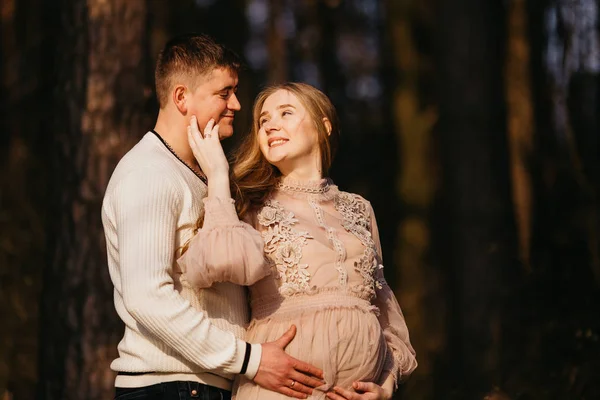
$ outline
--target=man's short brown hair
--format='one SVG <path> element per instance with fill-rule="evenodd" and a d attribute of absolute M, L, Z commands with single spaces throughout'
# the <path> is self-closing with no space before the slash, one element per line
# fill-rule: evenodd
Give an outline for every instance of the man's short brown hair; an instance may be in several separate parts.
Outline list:
<path fill-rule="evenodd" d="M 155 81 L 157 98 L 161 109 L 167 105 L 170 92 L 174 84 L 180 80 L 187 82 L 194 90 L 198 78 L 211 72 L 216 68 L 225 68 L 237 74 L 241 65 L 239 57 L 232 51 L 217 43 L 209 36 L 202 34 L 186 34 L 172 38 L 159 54 L 155 71 Z"/>

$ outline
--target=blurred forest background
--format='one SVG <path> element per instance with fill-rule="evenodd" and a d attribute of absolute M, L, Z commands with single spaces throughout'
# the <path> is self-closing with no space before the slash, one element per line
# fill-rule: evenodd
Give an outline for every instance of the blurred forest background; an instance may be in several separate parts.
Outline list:
<path fill-rule="evenodd" d="M 289 80 L 309 82 L 325 91 L 337 106 L 342 123 L 342 143 L 332 176 L 343 189 L 360 193 L 372 202 L 380 224 L 387 275 L 403 308 L 421 365 L 398 392 L 400 399 L 600 399 L 600 18 L 598 0 L 190 0 L 2 0 L 1 8 L 0 298 L 0 399 L 112 399 L 113 374 L 108 368 L 123 330 L 113 308 L 100 215 L 102 195 L 116 162 L 153 124 L 157 109 L 153 86 L 153 65 L 159 49 L 174 33 L 205 31 L 243 56 L 247 65 L 239 80 L 243 109 L 236 118 L 236 138 L 226 143 L 230 149 L 248 129 L 253 97 L 264 84 Z"/>

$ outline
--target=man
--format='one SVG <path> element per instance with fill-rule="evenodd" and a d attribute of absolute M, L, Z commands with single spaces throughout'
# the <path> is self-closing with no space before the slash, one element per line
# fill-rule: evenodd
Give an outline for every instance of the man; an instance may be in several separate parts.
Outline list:
<path fill-rule="evenodd" d="M 120 161 L 111 178 L 103 201 L 102 216 L 107 244 L 109 270 L 114 286 L 115 308 L 125 324 L 125 333 L 118 347 L 119 356 L 110 366 L 119 373 L 115 382 L 117 399 L 157 399 L 228 399 L 235 374 L 242 374 L 265 387 L 296 398 L 303 398 L 322 383 L 316 377 L 322 377 L 322 371 L 287 355 L 283 350 L 296 334 L 293 327 L 276 342 L 250 345 L 243 340 L 243 327 L 249 318 L 244 288 L 228 283 L 218 283 L 206 290 L 194 291 L 186 281 L 175 260 L 194 233 L 194 229 L 202 210 L 202 199 L 208 193 L 205 177 L 196 162 L 188 142 L 187 129 L 192 116 L 196 116 L 198 125 L 204 127 L 211 119 L 217 124 L 220 137 L 225 138 L 233 134 L 233 116 L 241 108 L 236 93 L 240 63 L 236 55 L 205 35 L 186 35 L 175 38 L 166 44 L 157 61 L 155 80 L 160 109 L 154 130 L 148 133 Z"/>

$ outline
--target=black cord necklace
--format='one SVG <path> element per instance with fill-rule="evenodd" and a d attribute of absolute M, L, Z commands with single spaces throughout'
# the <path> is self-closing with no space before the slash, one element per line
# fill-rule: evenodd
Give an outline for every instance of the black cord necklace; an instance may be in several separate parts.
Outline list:
<path fill-rule="evenodd" d="M 163 144 L 175 157 L 191 171 L 203 182 L 207 185 L 207 180 L 206 176 L 201 172 L 203 171 L 198 171 L 191 166 L 180 157 L 173 149 L 155 130 L 151 130 L 151 131 Z"/>

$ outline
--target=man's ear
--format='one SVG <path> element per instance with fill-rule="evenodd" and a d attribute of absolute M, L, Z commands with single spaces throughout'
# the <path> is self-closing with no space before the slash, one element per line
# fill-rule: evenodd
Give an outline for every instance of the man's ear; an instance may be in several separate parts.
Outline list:
<path fill-rule="evenodd" d="M 332 130 L 332 126 L 330 121 L 327 117 L 323 117 L 323 119 L 322 120 L 325 126 L 326 130 L 328 134 L 329 135 L 330 135 Z"/>
<path fill-rule="evenodd" d="M 187 114 L 187 106 L 186 102 L 188 90 L 184 85 L 177 85 L 174 89 L 172 93 L 173 98 L 173 102 L 179 111 L 183 114 Z"/>

